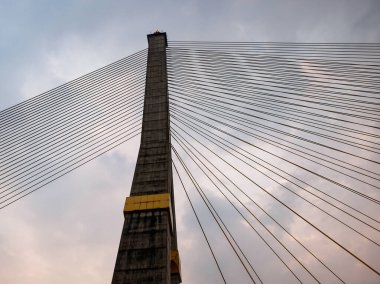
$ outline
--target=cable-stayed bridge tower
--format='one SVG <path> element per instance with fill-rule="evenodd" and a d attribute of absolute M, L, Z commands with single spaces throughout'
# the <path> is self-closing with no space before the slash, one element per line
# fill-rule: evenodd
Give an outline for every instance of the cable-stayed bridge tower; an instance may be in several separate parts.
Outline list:
<path fill-rule="evenodd" d="M 113 283 L 210 283 L 380 283 L 380 165 L 379 130 L 380 44 L 362 43 L 203 42 L 195 41 L 167 41 L 165 33 L 148 34 L 149 47 L 0 112 L 0 211 L 112 149 L 142 134 L 140 149 L 130 195 L 126 200 L 124 210 L 125 220 L 115 267 L 113 258 L 105 260 L 112 268 L 102 267 L 109 273 L 114 268 Z M 181 202 L 181 213 L 192 210 L 195 223 L 184 223 L 180 230 L 188 229 L 181 254 L 187 272 L 181 278 L 176 236 L 173 184 L 190 207 Z M 112 209 L 114 203 L 95 192 L 92 201 L 101 200 L 101 205 L 92 203 L 91 217 L 100 225 L 99 215 Z M 89 237 L 97 237 L 97 226 Z M 70 205 L 69 200 L 62 199 L 62 205 Z M 26 217 L 32 207 L 26 207 Z M 68 191 L 74 198 L 78 194 Z"/>
<path fill-rule="evenodd" d="M 177 246 L 173 188 L 171 160 L 168 85 L 166 61 L 166 54 L 167 40 L 166 33 L 156 33 L 148 35 L 148 57 L 142 129 L 141 142 L 130 195 L 126 200 L 124 211 L 125 220 L 120 242 L 112 283 L 180 283 L 180 267 Z"/>

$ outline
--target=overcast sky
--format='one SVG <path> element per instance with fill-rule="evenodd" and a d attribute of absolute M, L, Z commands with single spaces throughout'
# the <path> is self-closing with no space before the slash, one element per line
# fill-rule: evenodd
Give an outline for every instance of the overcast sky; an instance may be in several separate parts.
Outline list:
<path fill-rule="evenodd" d="M 130 54 L 147 47 L 146 35 L 158 29 L 167 32 L 169 40 L 267 41 L 316 42 L 380 42 L 380 1 L 355 0 L 351 1 L 333 0 L 298 1 L 294 0 L 177 1 L 94 1 L 86 0 L 50 1 L 10 1 L 0 0 L 0 106 L 1 110 Z M 129 193 L 139 142 L 137 138 L 51 184 L 0 212 L 0 283 L 109 283 L 112 276 L 123 220 L 122 210 L 125 198 Z M 177 219 L 184 283 L 216 283 L 219 279 L 210 257 L 206 253 L 203 241 L 182 193 L 178 191 L 176 203 Z"/>

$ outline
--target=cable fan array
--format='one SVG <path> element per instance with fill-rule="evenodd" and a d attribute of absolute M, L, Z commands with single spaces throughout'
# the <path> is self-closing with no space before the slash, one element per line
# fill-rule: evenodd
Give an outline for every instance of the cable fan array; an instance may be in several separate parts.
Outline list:
<path fill-rule="evenodd" d="M 140 134 L 143 108 L 147 53 L 145 49 L 51 90 L 0 112 L 0 209 L 5 207 L 99 156 L 100 155 Z"/>
<path fill-rule="evenodd" d="M 194 215 L 215 267 L 210 266 L 210 273 L 215 272 L 216 282 L 233 283 L 271 283 L 380 282 L 380 192 L 380 119 L 379 115 L 380 59 L 380 44 L 326 44 L 223 42 L 189 42 L 171 41 L 167 49 L 173 168 L 176 196 L 187 200 Z M 9 205 L 108 151 L 140 134 L 146 71 L 147 50 L 143 50 L 33 98 L 0 112 L 0 209 Z"/>
<path fill-rule="evenodd" d="M 236 276 L 241 277 L 239 283 L 302 283 L 380 281 L 380 191 L 380 135 L 379 130 L 380 44 L 326 44 L 189 42 L 171 41 L 168 50 L 169 92 L 173 157 L 176 191 L 183 188 L 211 253 L 220 282 L 236 283 Z"/>

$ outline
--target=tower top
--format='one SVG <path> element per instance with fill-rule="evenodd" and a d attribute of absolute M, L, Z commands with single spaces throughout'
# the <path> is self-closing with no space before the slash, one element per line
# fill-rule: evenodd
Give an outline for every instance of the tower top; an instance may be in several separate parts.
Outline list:
<path fill-rule="evenodd" d="M 148 41 L 148 43 L 151 39 L 161 37 L 163 38 L 165 42 L 165 46 L 167 46 L 167 37 L 166 32 L 160 32 L 158 29 L 157 31 L 151 34 L 149 34 L 147 35 Z"/>

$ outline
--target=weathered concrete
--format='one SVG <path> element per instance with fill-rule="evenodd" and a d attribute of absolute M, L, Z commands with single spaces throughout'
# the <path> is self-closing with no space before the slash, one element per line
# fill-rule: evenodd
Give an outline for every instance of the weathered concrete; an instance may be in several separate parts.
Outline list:
<path fill-rule="evenodd" d="M 168 88 L 166 62 L 166 50 L 167 42 L 165 33 L 156 33 L 147 36 L 149 45 L 143 120 L 140 148 L 131 190 L 130 196 L 164 193 L 169 193 L 171 197 L 172 216 L 174 221 L 172 223 L 169 211 L 165 209 L 157 209 L 134 212 L 125 212 L 125 220 L 123 229 L 112 282 L 113 284 L 138 283 L 179 283 L 178 276 L 170 274 L 170 257 L 172 249 L 177 249 L 175 222 L 174 200 L 171 161 Z"/>

